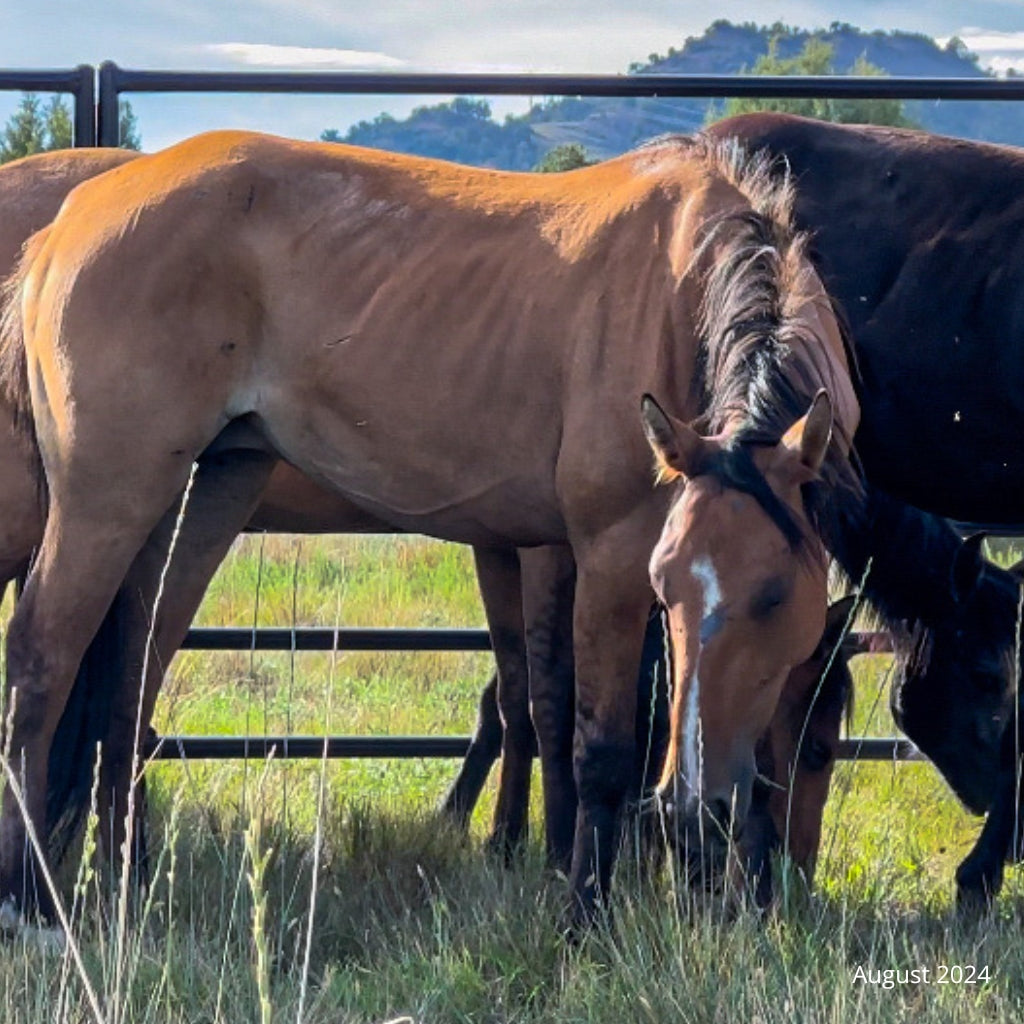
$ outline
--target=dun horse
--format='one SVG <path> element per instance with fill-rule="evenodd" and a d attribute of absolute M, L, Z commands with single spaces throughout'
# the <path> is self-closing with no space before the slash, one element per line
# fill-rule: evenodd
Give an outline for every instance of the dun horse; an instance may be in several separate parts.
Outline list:
<path fill-rule="evenodd" d="M 33 822 L 44 821 L 47 753 L 80 658 L 132 563 L 183 488 L 195 459 L 216 453 L 222 464 L 203 484 L 213 495 L 205 521 L 228 538 L 247 520 L 278 456 L 392 526 L 484 546 L 571 545 L 577 567 L 573 629 L 576 678 L 574 773 L 579 802 L 570 879 L 575 914 L 590 915 L 610 881 L 618 819 L 633 759 L 636 667 L 651 597 L 646 565 L 666 518 L 671 491 L 650 486 L 650 457 L 639 417 L 641 395 L 656 392 L 672 414 L 690 421 L 703 411 L 699 315 L 709 269 L 779 211 L 779 195 L 762 191 L 762 177 L 699 145 L 675 142 L 569 175 L 517 177 L 332 146 L 310 145 L 239 133 L 218 133 L 133 161 L 79 187 L 29 249 L 8 334 L 24 332 L 24 363 L 12 358 L 11 388 L 31 407 L 51 503 L 43 543 L 8 633 L 8 664 L 14 702 L 12 753 Z M 698 511 L 702 539 L 670 569 L 684 581 L 705 563 L 731 570 L 719 553 L 740 535 L 757 550 L 756 574 L 720 582 L 727 601 L 750 602 L 738 589 L 785 580 L 772 619 L 759 630 L 735 629 L 727 616 L 716 636 L 767 684 L 740 732 L 750 744 L 707 784 L 711 807 L 739 791 L 737 827 L 750 800 L 754 743 L 767 726 L 787 672 L 810 657 L 825 627 L 825 565 L 799 487 L 827 461 L 834 404 L 816 391 L 833 389 L 841 448 L 856 427 L 856 405 L 828 301 L 798 246 L 784 258 L 788 290 L 774 312 L 800 323 L 805 346 L 790 359 L 785 339 L 771 338 L 768 369 L 794 404 L 774 412 L 777 435 L 750 456 L 753 475 L 708 492 Z M 28 898 L 23 822 L 9 793 L 0 830 L 0 890 L 17 907 Z M 725 663 L 702 669 L 705 695 L 728 691 Z M 732 415 L 744 415 L 742 388 Z"/>
<path fill-rule="evenodd" d="M 529 757 L 535 744 L 526 693 L 527 672 L 521 591 L 535 608 L 547 589 L 564 585 L 573 575 L 572 561 L 555 550 L 517 553 L 479 549 L 476 559 L 502 685 L 495 678 L 483 693 L 478 731 L 443 809 L 464 826 L 494 761 L 505 744 L 492 842 L 512 849 L 524 835 L 530 776 Z M 103 759 L 101 797 L 110 826 L 102 835 L 115 852 L 121 847 L 124 804 L 138 704 L 139 676 L 111 669 L 124 635 L 107 636 L 102 632 L 86 658 L 49 759 L 50 849 L 59 857 L 75 829 L 91 793 L 93 752 L 100 741 L 109 755 Z M 4 166 L 0 172 L 0 279 L 9 276 L 28 237 L 53 219 L 66 195 L 80 182 L 139 157 L 136 153 L 111 149 L 43 153 Z M 306 533 L 390 531 L 391 527 L 335 493 L 326 491 L 282 461 L 275 467 L 247 529 Z M 23 438 L 12 430 L 0 432 L 0 478 L 3 482 L 0 524 L 0 586 L 24 572 L 42 537 L 45 512 L 33 470 L 37 456 Z M 572 761 L 563 737 L 553 750 L 551 736 L 571 736 L 571 698 L 566 702 L 564 674 L 572 672 L 571 659 L 563 665 L 557 652 L 572 642 L 545 635 L 551 631 L 538 622 L 533 637 L 534 714 L 544 720 L 547 760 L 556 772 Z M 205 575 L 215 566 L 219 551 L 200 556 L 204 535 L 189 513 L 176 569 L 186 581 L 186 595 L 205 587 Z M 636 798 L 658 771 L 665 728 L 646 711 L 637 718 L 638 739 L 646 736 L 634 786 Z M 141 727 L 144 732 L 162 673 L 178 643 L 165 629 L 151 657 Z M 575 796 L 561 793 L 549 811 L 556 822 L 573 821 Z M 568 868 L 564 823 L 548 830 L 563 833 L 560 849 L 552 855 L 559 865 Z M 642 665 L 641 678 L 649 694 L 651 671 Z M 0 400 L 0 414 L 6 423 L 13 416 Z M 172 615 L 170 620 L 185 623 L 184 615 Z M 170 601 L 181 598 L 180 590 L 168 596 Z M 646 654 L 652 665 L 658 655 Z M 120 688 L 112 681 L 121 674 Z"/>
<path fill-rule="evenodd" d="M 759 755 L 759 771 L 775 785 L 773 800 L 793 780 L 794 857 L 806 871 L 812 844 L 800 836 L 817 835 L 827 791 L 827 774 L 819 764 L 807 769 L 805 751 L 832 751 L 838 736 L 838 719 L 828 698 L 846 678 L 836 665 L 816 702 L 812 698 L 831 648 L 820 645 L 815 658 L 792 673 L 779 712 L 761 743 L 770 756 Z M 109 674 L 90 692 L 87 677 L 77 682 L 73 706 L 66 709 L 50 761 L 50 795 L 51 851 L 60 854 L 73 831 L 92 785 L 91 754 L 98 742 L 117 750 L 125 739 L 109 735 L 112 728 L 133 736 L 137 696 L 131 680 L 125 680 L 125 693 L 109 693 Z M 7 276 L 26 238 L 53 218 L 66 194 L 78 183 L 137 156 L 117 149 L 43 154 L 7 165 L 0 173 L 0 269 L 0 277 Z M 323 490 L 282 462 L 276 467 L 249 527 L 300 533 L 388 529 L 342 498 Z M 32 472 L 33 456 L 14 432 L 0 434 L 0 476 L 3 480 L 3 534 L 0 538 L 0 583 L 26 567 L 42 536 L 44 513 Z M 665 682 L 662 632 L 657 618 L 649 623 L 640 675 L 634 799 L 640 796 L 645 780 L 658 770 L 663 756 Z M 514 564 L 481 551 L 481 571 L 497 653 L 507 676 L 518 673 L 525 641 L 516 611 L 522 586 Z M 498 709 L 496 680 L 483 693 L 478 725 L 465 762 L 446 799 L 445 810 L 464 825 L 502 745 L 504 731 Z M 550 635 L 550 625 L 530 623 L 534 670 L 534 713 L 561 701 L 567 709 L 549 733 L 571 734 L 571 693 L 566 704 L 562 680 L 572 674 L 571 653 L 564 639 Z M 521 837 L 529 785 L 519 757 L 516 772 L 503 772 L 494 839 L 513 844 Z M 521 553 L 527 596 L 546 579 L 567 589 L 571 608 L 572 565 L 554 552 Z M 125 790 L 127 765 L 103 759 L 104 793 L 116 821 L 124 809 L 109 793 Z M 575 800 L 561 795 L 564 806 L 552 800 L 549 827 L 563 833 L 574 812 Z M 749 830 L 765 839 L 759 846 L 758 863 L 782 825 L 765 814 L 766 827 Z M 154 666 L 166 665 L 173 651 L 157 649 L 150 660 Z M 525 695 L 523 686 L 505 693 L 506 704 Z M 102 832 L 116 850 L 120 828 Z M 160 675 L 157 668 L 149 683 L 154 687 Z M 117 710 L 113 727 L 106 717 Z M 525 747 L 521 734 L 512 739 Z"/>

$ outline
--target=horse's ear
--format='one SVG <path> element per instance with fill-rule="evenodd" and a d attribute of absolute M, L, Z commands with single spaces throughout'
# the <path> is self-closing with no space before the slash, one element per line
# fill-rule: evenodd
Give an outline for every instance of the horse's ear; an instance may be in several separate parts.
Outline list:
<path fill-rule="evenodd" d="M 666 413 L 651 395 L 644 394 L 641 401 L 641 416 L 645 435 L 658 463 L 659 471 L 659 481 L 676 479 L 680 476 L 689 477 L 696 475 L 704 455 L 705 445 L 703 438 L 688 425 Z"/>
<path fill-rule="evenodd" d="M 806 480 L 814 479 L 823 464 L 831 437 L 833 422 L 833 412 L 831 400 L 826 389 L 821 389 L 816 394 L 807 413 L 793 424 L 783 436 L 780 443 L 782 447 L 798 457 L 799 463 L 806 472 Z"/>
<path fill-rule="evenodd" d="M 982 531 L 966 538 L 956 552 L 951 569 L 951 584 L 955 600 L 960 603 L 969 600 L 979 583 L 986 564 L 982 551 L 982 545 L 986 536 Z"/>
<path fill-rule="evenodd" d="M 832 603 L 827 610 L 825 628 L 822 640 L 822 647 L 827 657 L 842 640 L 849 619 L 856 605 L 858 594 L 849 594 Z"/>

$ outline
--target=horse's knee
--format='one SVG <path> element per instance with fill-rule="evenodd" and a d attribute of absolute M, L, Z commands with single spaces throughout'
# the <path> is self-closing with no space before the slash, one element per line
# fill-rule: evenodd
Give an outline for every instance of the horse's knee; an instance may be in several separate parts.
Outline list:
<path fill-rule="evenodd" d="M 605 808 L 616 812 L 621 807 L 629 788 L 633 767 L 634 748 L 632 742 L 611 740 L 588 740 L 578 746 L 574 760 L 574 772 L 579 800 L 583 807 Z"/>

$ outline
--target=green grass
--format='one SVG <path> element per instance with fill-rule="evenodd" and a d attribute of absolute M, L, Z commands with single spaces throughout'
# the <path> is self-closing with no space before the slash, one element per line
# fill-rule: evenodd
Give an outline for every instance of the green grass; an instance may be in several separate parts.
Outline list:
<path fill-rule="evenodd" d="M 100 872 L 80 885 L 83 903 L 74 931 L 106 1020 L 140 1022 L 430 1022 L 793 1022 L 999 1021 L 1021 1019 L 1024 1008 L 1024 899 L 1014 871 L 992 915 L 979 921 L 962 921 L 952 908 L 953 872 L 979 825 L 959 809 L 930 765 L 840 765 L 828 807 L 816 894 L 808 900 L 793 879 L 787 904 L 762 921 L 746 910 L 726 922 L 720 908 L 692 914 L 676 900 L 673 872 L 644 883 L 628 859 L 619 866 L 614 918 L 575 947 L 565 944 L 557 928 L 565 884 L 543 871 L 539 821 L 523 861 L 510 870 L 494 864 L 481 849 L 493 794 L 489 789 L 468 839 L 440 824 L 432 811 L 457 768 L 451 761 L 156 765 L 150 771 L 155 869 L 152 891 L 132 905 L 127 939 L 117 941 L 115 882 Z M 488 656 L 456 654 L 257 654 L 187 654 L 175 662 L 157 715 L 164 732 L 466 733 L 491 664 Z M 208 595 L 199 620 L 205 624 L 483 625 L 467 550 L 411 539 L 245 539 L 239 542 Z M 11 943 L 0 949 L 0 1021 L 18 1024 L 91 1019 L 80 976 L 67 958 Z M 856 732 L 889 734 L 885 657 L 858 658 Z M 882 987 L 855 981 L 857 967 L 876 970 L 930 968 L 932 983 Z M 938 984 L 933 977 L 943 963 L 989 968 L 985 984 Z"/>

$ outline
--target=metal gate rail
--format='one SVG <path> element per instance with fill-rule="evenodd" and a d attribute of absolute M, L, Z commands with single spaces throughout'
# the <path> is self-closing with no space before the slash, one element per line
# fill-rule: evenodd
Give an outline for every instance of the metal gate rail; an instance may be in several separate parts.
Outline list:
<path fill-rule="evenodd" d="M 466 736 L 174 736 L 150 737 L 145 746 L 145 756 L 153 760 L 314 759 L 368 758 L 409 759 L 463 758 L 472 740 Z M 315 651 L 490 651 L 490 635 L 484 629 L 316 628 L 261 628 L 208 627 L 190 629 L 182 649 L 192 650 L 275 651 L 282 652 Z M 837 758 L 861 761 L 920 760 L 921 756 L 909 740 L 891 737 L 853 737 L 840 741 Z M 889 652 L 892 648 L 887 633 L 859 631 L 852 636 L 857 654 Z"/>
<path fill-rule="evenodd" d="M 108 61 L 100 65 L 97 122 L 99 145 L 119 145 L 118 104 L 121 93 L 281 93 L 316 94 L 569 96 L 656 98 L 715 98 L 736 97 L 941 100 L 1024 100 L 1024 80 L 1016 78 L 926 78 L 867 76 L 796 76 L 641 74 L 619 75 L 382 73 L 350 72 L 185 72 L 127 69 Z"/>
<path fill-rule="evenodd" d="M 96 79 L 94 66 L 80 65 L 73 69 L 41 70 L 0 70 L 0 91 L 67 93 L 72 95 L 74 111 L 73 120 L 74 143 L 76 147 L 96 146 L 97 142 L 96 125 Z"/>
<path fill-rule="evenodd" d="M 260 737 L 218 736 L 175 736 L 149 737 L 144 746 L 144 755 L 151 760 L 235 760 L 272 758 L 276 760 L 311 759 L 363 759 L 462 758 L 469 748 L 470 736 L 264 736 Z M 837 758 L 847 760 L 882 762 L 924 760 L 910 740 L 886 737 L 855 737 L 839 741 Z"/>
<path fill-rule="evenodd" d="M 482 95 L 711 98 L 730 97 L 899 99 L 910 100 L 1024 100 L 1024 78 L 911 78 L 832 76 L 686 75 L 386 74 L 368 73 L 225 72 L 221 73 L 131 70 L 106 61 L 97 71 L 87 64 L 71 70 L 0 72 L 0 90 L 71 92 L 75 102 L 75 146 L 119 145 L 119 105 L 121 93 L 233 92 L 237 93 Z M 282 759 L 331 757 L 430 758 L 464 756 L 469 737 L 171 736 L 149 739 L 145 751 L 152 759 L 277 757 Z M 276 629 L 202 628 L 190 630 L 183 649 L 253 651 L 418 650 L 489 651 L 487 631 L 466 629 Z M 840 741 L 839 758 L 876 761 L 913 760 L 921 756 L 907 740 L 884 737 L 859 737 Z M 888 639 L 880 634 L 858 634 L 858 653 L 889 651 Z"/>

